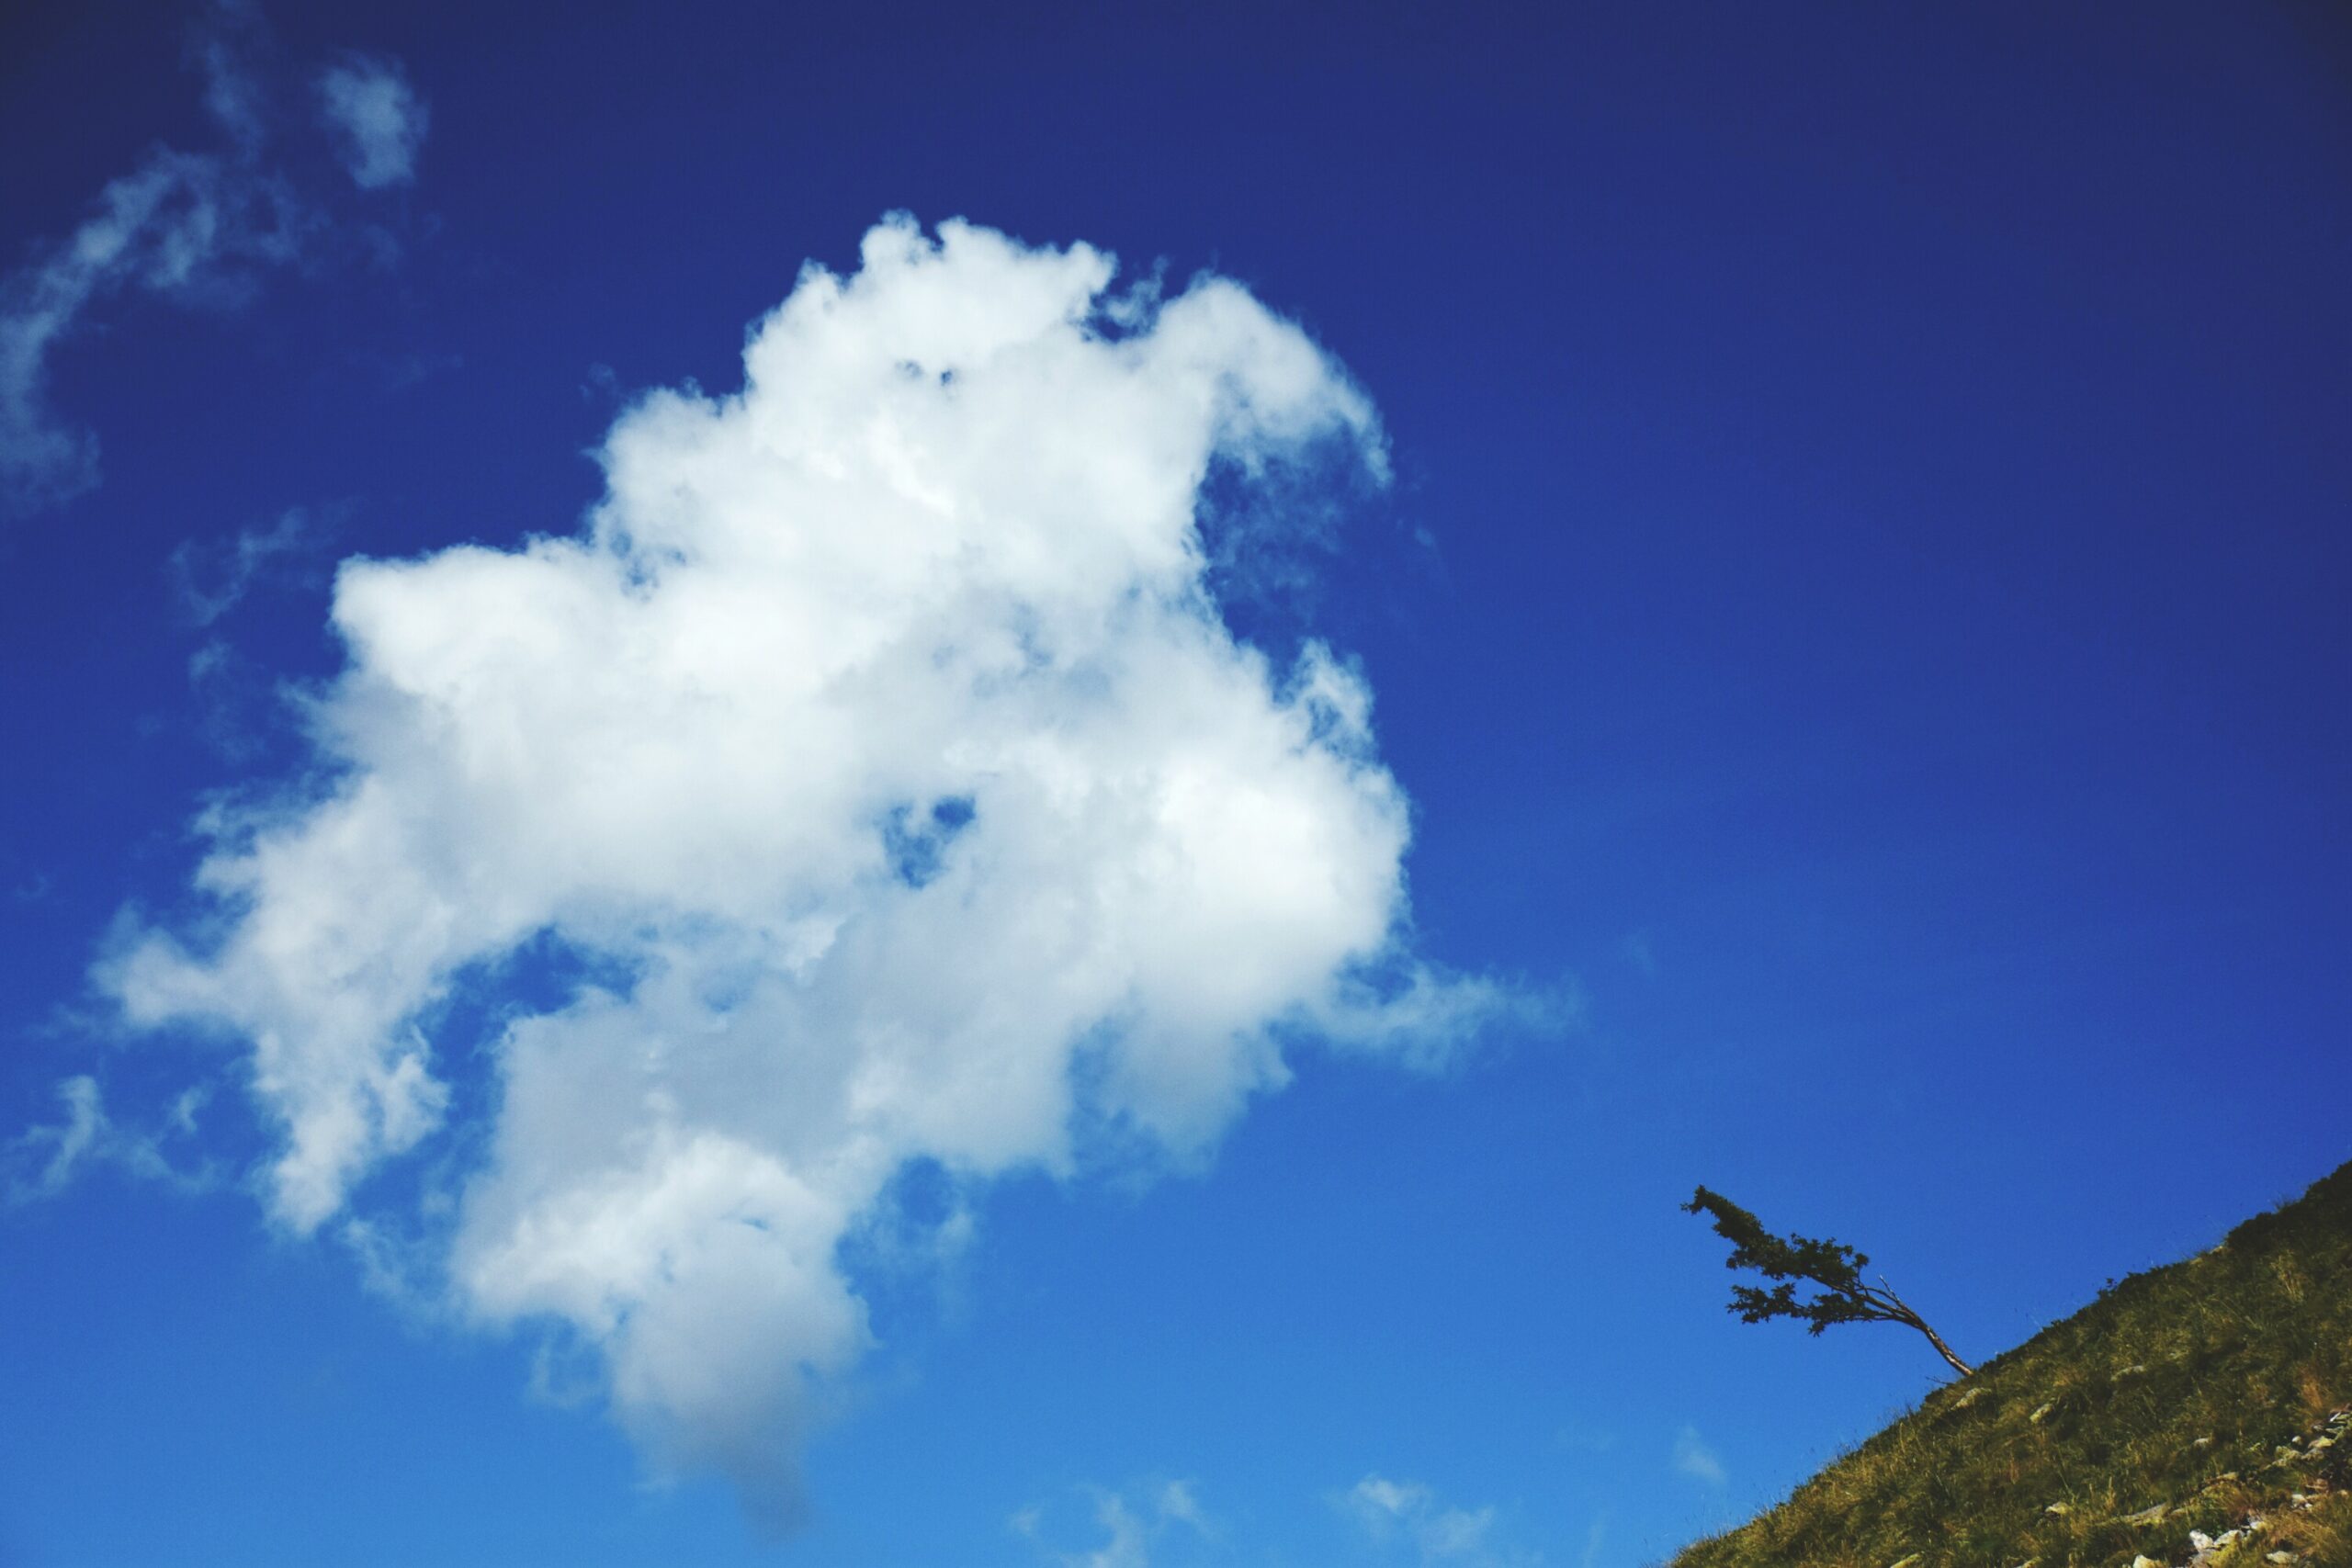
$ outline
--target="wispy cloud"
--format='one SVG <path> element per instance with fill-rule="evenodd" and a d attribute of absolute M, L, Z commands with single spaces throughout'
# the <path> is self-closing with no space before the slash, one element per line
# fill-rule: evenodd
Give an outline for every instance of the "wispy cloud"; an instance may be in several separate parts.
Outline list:
<path fill-rule="evenodd" d="M 60 417 L 49 403 L 50 357 L 96 304 L 117 293 L 141 293 L 182 304 L 223 307 L 242 304 L 256 291 L 261 274 L 296 261 L 329 221 L 268 159 L 270 87 L 257 68 L 263 28 L 257 10 L 236 0 L 220 0 L 204 12 L 190 53 L 205 80 L 203 97 L 220 144 L 200 152 L 161 146 L 98 193 L 93 212 L 65 240 L 43 247 L 33 262 L 0 281 L 0 515 L 18 515 L 62 503 L 97 485 L 100 475 L 98 437 L 93 430 Z"/>
<path fill-rule="evenodd" d="M 1617 956 L 1644 979 L 1656 979 L 1659 975 L 1660 965 L 1652 936 L 1645 931 L 1635 931 L 1623 937 L 1617 945 Z"/>
<path fill-rule="evenodd" d="M 183 542 L 167 559 L 166 573 L 180 619 L 206 635 L 187 661 L 197 731 L 223 759 L 235 763 L 248 763 L 258 754 L 266 737 L 294 712 L 270 673 L 236 647 L 219 626 L 258 586 L 318 571 L 334 530 L 332 517 L 294 507 L 266 525 L 254 525 L 224 539 Z"/>
<path fill-rule="evenodd" d="M 1727 1473 L 1718 1455 L 1703 1441 L 1695 1427 L 1684 1426 L 1677 1436 L 1672 1453 L 1673 1467 L 1678 1473 L 1708 1485 L 1720 1487 L 1727 1483 Z"/>
<path fill-rule="evenodd" d="M 1120 1497 L 1108 1494 L 1098 1501 L 1096 1518 L 1106 1533 L 1104 1541 L 1095 1549 L 1060 1557 L 1064 1568 L 1148 1568 L 1148 1553 L 1142 1523 Z"/>
<path fill-rule="evenodd" d="M 398 61 L 356 56 L 322 72 L 315 82 L 322 117 L 334 135 L 346 170 L 358 186 L 369 190 L 413 182 L 417 157 L 429 126 L 429 107 L 413 90 Z"/>
<path fill-rule="evenodd" d="M 1608 1516 L 1604 1514 L 1593 1519 L 1587 1532 L 1579 1562 L 1582 1568 L 1598 1568 L 1607 1539 Z"/>
<path fill-rule="evenodd" d="M 83 1074 L 63 1079 L 55 1088 L 63 1116 L 58 1122 L 32 1126 L 0 1146 L 0 1172 L 9 1201 L 21 1203 L 56 1197 L 92 1170 L 108 1167 L 135 1178 L 190 1190 L 210 1185 L 213 1176 L 209 1167 L 175 1165 L 164 1147 L 169 1141 L 192 1138 L 209 1091 L 192 1087 L 176 1097 L 157 1131 L 145 1132 L 120 1124 L 107 1113 L 100 1087 L 94 1077 Z"/>
<path fill-rule="evenodd" d="M 1164 1543 L 1172 1531 L 1191 1537 L 1195 1542 L 1213 1540 L 1216 1532 L 1199 1503 L 1191 1482 L 1168 1480 L 1120 1490 L 1094 1487 L 1082 1489 L 1091 1495 L 1093 1522 L 1102 1536 L 1095 1545 L 1071 1550 L 1057 1549 L 1046 1540 L 1045 1506 L 1033 1504 L 1017 1511 L 1007 1523 L 1012 1531 L 1036 1545 L 1043 1558 L 1061 1568 L 1149 1568 L 1155 1543 Z"/>
<path fill-rule="evenodd" d="M 1425 1564 L 1496 1564 L 1531 1562 L 1529 1557 L 1508 1553 L 1497 1540 L 1497 1510 L 1491 1506 L 1471 1508 L 1446 1505 L 1429 1485 L 1416 1482 L 1392 1480 L 1375 1473 L 1367 1475 L 1341 1495 L 1340 1504 L 1375 1546 L 1406 1546 Z"/>
<path fill-rule="evenodd" d="M 813 269 L 751 337 L 741 393 L 654 392 L 626 409 L 603 449 L 609 491 L 578 536 L 343 565 L 332 612 L 349 667 L 309 708 L 327 790 L 212 814 L 200 887 L 222 902 L 198 940 L 147 930 L 109 955 L 101 974 L 134 1025 L 198 1024 L 244 1037 L 257 1099 L 284 1138 L 268 1177 L 274 1213 L 297 1231 L 325 1224 L 366 1171 L 432 1136 L 452 1104 L 424 1030 L 444 998 L 530 943 L 562 952 L 586 977 L 561 1003 L 515 1021 L 497 1044 L 496 1120 L 443 1240 L 457 1309 L 485 1324 L 545 1323 L 601 1362 L 610 1407 L 660 1466 L 717 1465 L 775 1520 L 795 1507 L 794 1451 L 820 1387 L 860 1358 L 871 1334 L 842 1248 L 911 1161 L 965 1185 L 1021 1167 L 1072 1173 L 1115 1152 L 1197 1156 L 1256 1095 L 1283 1085 L 1294 1039 L 1420 1061 L 1440 1055 L 1509 1002 L 1501 988 L 1437 971 L 1412 950 L 1403 874 L 1408 803 L 1376 755 L 1363 673 L 1318 643 L 1280 660 L 1233 637 L 1211 589 L 1197 520 L 1207 474 L 1377 477 L 1385 462 L 1373 407 L 1335 362 L 1234 283 L 1205 276 L 1172 299 L 1112 293 L 1113 259 L 1089 247 L 1031 248 L 981 228 L 876 227 L 851 277 Z"/>
<path fill-rule="evenodd" d="M 245 527 L 225 540 L 182 542 L 168 558 L 167 571 L 182 616 L 197 628 L 209 627 L 238 605 L 249 590 L 277 569 L 321 555 L 333 531 L 322 520 L 300 507 L 287 510 L 270 523 Z"/>
<path fill-rule="evenodd" d="M 1156 1490 L 1156 1501 L 1160 1516 L 1170 1521 L 1184 1524 L 1204 1537 L 1213 1537 L 1216 1531 L 1198 1501 L 1193 1484 L 1185 1480 L 1172 1480 L 1162 1483 Z"/>

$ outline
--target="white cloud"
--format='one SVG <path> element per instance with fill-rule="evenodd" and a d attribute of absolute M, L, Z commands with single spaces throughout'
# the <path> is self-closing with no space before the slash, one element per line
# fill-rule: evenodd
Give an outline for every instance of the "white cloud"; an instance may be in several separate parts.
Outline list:
<path fill-rule="evenodd" d="M 1323 1031 L 1337 1046 L 1430 1060 L 1497 1004 L 1494 988 L 1433 973 L 1407 944 L 1407 798 L 1374 754 L 1363 674 L 1317 644 L 1284 664 L 1232 637 L 1209 590 L 1198 513 L 1211 470 L 1293 483 L 1385 471 L 1374 409 L 1334 362 L 1234 283 L 1206 276 L 1172 299 L 1109 293 L 1114 262 L 1092 248 L 1032 249 L 981 228 L 889 220 L 868 233 L 854 276 L 812 268 L 750 338 L 741 393 L 656 392 L 625 412 L 603 447 L 609 491 L 578 536 L 342 567 L 332 613 L 349 666 L 311 710 L 324 793 L 207 818 L 214 846 L 197 877 L 218 916 L 193 938 L 147 931 L 101 966 L 133 1024 L 204 1026 L 249 1042 L 254 1094 L 285 1139 L 267 1178 L 274 1213 L 299 1231 L 334 1216 L 369 1170 L 431 1135 L 452 1103 L 428 1036 L 437 1002 L 527 953 L 565 953 L 591 980 L 504 1031 L 487 1164 L 466 1185 L 443 1259 L 456 1305 L 481 1324 L 555 1324 L 601 1359 L 611 1409 L 660 1464 L 716 1464 L 778 1514 L 791 1507 L 795 1443 L 824 1387 L 867 1347 L 865 1311 L 835 1251 L 910 1160 L 934 1160 L 962 1185 L 1024 1166 L 1069 1174 L 1102 1146 L 1198 1155 L 1254 1095 L 1285 1081 L 1284 1039 Z"/>
<path fill-rule="evenodd" d="M 1420 1483 L 1395 1481 L 1370 1473 L 1341 1496 L 1342 1506 L 1377 1546 L 1408 1545 L 1423 1563 L 1491 1562 L 1500 1560 L 1493 1540 L 1497 1511 L 1491 1506 L 1472 1509 L 1445 1506 L 1430 1487 Z"/>
<path fill-rule="evenodd" d="M 96 299 L 126 288 L 185 300 L 233 295 L 243 278 L 227 267 L 279 264 L 295 254 L 302 218 L 283 186 L 231 159 L 161 149 L 137 170 L 108 184 L 98 199 L 96 213 L 40 260 L 0 281 L 0 511 L 22 513 L 62 502 L 96 485 L 99 445 L 94 433 L 60 423 L 47 405 L 47 368 L 50 353 Z"/>
<path fill-rule="evenodd" d="M 1191 1483 L 1181 1479 L 1166 1481 L 1157 1491 L 1156 1501 L 1160 1515 L 1164 1519 L 1183 1523 L 1201 1535 L 1209 1536 L 1215 1533 Z"/>
<path fill-rule="evenodd" d="M 1011 1530 L 1037 1545 L 1042 1557 L 1062 1568 L 1148 1568 L 1156 1544 L 1166 1545 L 1172 1527 L 1181 1526 L 1197 1541 L 1213 1541 L 1216 1535 L 1189 1481 L 1172 1480 L 1120 1490 L 1091 1486 L 1080 1489 L 1092 1495 L 1094 1525 L 1102 1533 L 1098 1545 L 1075 1551 L 1058 1551 L 1046 1542 L 1044 1506 L 1032 1504 L 1015 1512 L 1007 1522 Z"/>
<path fill-rule="evenodd" d="M 322 72 L 316 84 L 322 118 L 336 134 L 344 164 L 355 183 L 363 189 L 376 189 L 413 181 L 415 162 L 429 126 L 429 106 L 414 93 L 397 62 L 356 57 Z"/>
<path fill-rule="evenodd" d="M 191 1190 L 209 1184 L 210 1171 L 201 1167 L 185 1169 L 175 1166 L 163 1146 L 169 1138 L 193 1136 L 207 1092 L 193 1087 L 178 1096 L 166 1114 L 164 1129 L 152 1134 L 117 1122 L 107 1111 L 101 1089 L 94 1077 L 81 1074 L 60 1081 L 55 1091 L 65 1114 L 58 1123 L 33 1126 L 0 1146 L 0 1176 L 5 1176 L 7 1199 L 16 1204 L 55 1197 L 91 1169 L 108 1166 L 138 1179 L 153 1180 Z"/>
<path fill-rule="evenodd" d="M 1678 1435 L 1673 1450 L 1672 1461 L 1676 1471 L 1682 1475 L 1712 1486 L 1721 1486 L 1726 1483 L 1727 1473 L 1719 1457 L 1702 1441 L 1695 1427 L 1685 1426 Z"/>
<path fill-rule="evenodd" d="M 94 432 L 59 418 L 48 401 L 50 356 L 92 307 L 108 296 L 135 291 L 183 304 L 222 306 L 241 304 L 255 291 L 258 273 L 293 262 L 326 221 L 263 156 L 266 149 L 266 83 L 252 66 L 263 28 L 257 11 L 238 0 L 222 0 L 208 8 L 192 52 L 206 79 L 204 100 L 224 146 L 202 152 L 159 146 L 134 169 L 104 186 L 89 217 L 63 242 L 44 247 L 33 262 L 0 280 L 0 516 L 30 513 L 67 502 L 99 483 L 99 443 Z"/>
<path fill-rule="evenodd" d="M 1095 1549 L 1060 1558 L 1066 1568 L 1148 1568 L 1149 1557 L 1143 1524 L 1118 1495 L 1107 1494 L 1098 1500 L 1096 1519 L 1106 1534 L 1102 1544 Z"/>

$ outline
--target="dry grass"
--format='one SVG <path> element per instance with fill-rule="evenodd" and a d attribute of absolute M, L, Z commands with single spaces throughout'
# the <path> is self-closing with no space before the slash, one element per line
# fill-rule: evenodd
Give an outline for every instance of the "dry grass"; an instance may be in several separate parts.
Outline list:
<path fill-rule="evenodd" d="M 2205 1562 L 2216 1568 L 2267 1562 L 2269 1552 L 2294 1551 L 2305 1568 L 2352 1568 L 2352 1419 L 2329 1420 L 2352 1403 L 2352 1166 L 2346 1166 L 2294 1202 L 2246 1222 L 2213 1252 L 2121 1281 L 2086 1308 L 1935 1395 L 1744 1527 L 1687 1549 L 1673 1568 L 1881 1568 L 1917 1555 L 1917 1568 L 2126 1568 L 2140 1555 L 2170 1565 L 2192 1561 L 2191 1530 L 2214 1538 L 2259 1517 L 2263 1527 Z"/>

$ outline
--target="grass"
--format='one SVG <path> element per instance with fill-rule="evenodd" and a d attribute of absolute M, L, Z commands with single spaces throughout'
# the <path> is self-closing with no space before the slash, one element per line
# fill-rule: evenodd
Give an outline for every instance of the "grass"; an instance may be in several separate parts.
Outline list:
<path fill-rule="evenodd" d="M 2120 1281 L 2086 1308 L 1935 1394 L 1747 1524 L 1685 1549 L 1672 1568 L 2127 1568 L 2135 1562 L 2249 1568 L 2289 1551 L 2306 1568 L 2352 1568 L 2352 1165 L 2346 1165 L 2295 1201 L 2245 1222 L 2211 1252 Z M 2237 1529 L 2236 1540 L 2200 1550 L 2190 1532 L 2212 1539 Z"/>

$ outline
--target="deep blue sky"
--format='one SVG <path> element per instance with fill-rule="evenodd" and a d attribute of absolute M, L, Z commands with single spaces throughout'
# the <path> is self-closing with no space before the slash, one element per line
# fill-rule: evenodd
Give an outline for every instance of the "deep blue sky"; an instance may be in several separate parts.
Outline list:
<path fill-rule="evenodd" d="M 338 667 L 322 621 L 330 561 L 569 530 L 602 484 L 584 457 L 629 389 L 738 383 L 743 327 L 892 209 L 1238 278 L 1345 361 L 1386 420 L 1398 483 L 1358 510 L 1306 601 L 1234 614 L 1307 626 L 1362 658 L 1385 760 L 1414 800 L 1413 903 L 1425 952 L 1583 998 L 1573 1029 L 1502 1031 L 1441 1078 L 1305 1053 L 1200 1173 L 1141 1184 L 1019 1178 L 984 1192 L 979 1246 L 942 1287 L 875 1301 L 883 1344 L 809 1453 L 810 1525 L 763 1543 L 716 1481 L 647 1491 L 628 1442 L 594 1413 L 531 1397 L 533 1345 L 416 1324 L 362 1290 L 345 1252 L 274 1235 L 243 1192 L 177 1193 L 107 1170 L 0 1214 L 0 1562 L 1023 1562 L 1102 1545 L 1093 1494 L 1187 1480 L 1215 1530 L 1163 1526 L 1152 1562 L 1402 1562 L 1333 1500 L 1373 1472 L 1495 1514 L 1487 1547 L 1553 1563 L 1636 1564 L 1767 1503 L 1933 1383 L 1933 1357 L 1892 1329 L 1809 1339 L 1725 1316 L 1719 1246 L 1674 1207 L 1704 1180 L 1782 1224 L 1860 1242 L 1963 1350 L 1989 1356 L 2089 1300 L 2107 1279 L 2186 1254 L 2350 1156 L 2352 963 L 2352 34 L 2323 7 L 1884 7 L 1331 8 L 609 7 L 276 6 L 267 16 L 288 69 L 349 49 L 399 60 L 433 114 L 414 185 L 341 206 L 399 240 L 395 265 L 327 250 L 232 309 L 103 299 L 51 360 L 52 406 L 104 442 L 104 483 L 0 534 L 2 1123 L 54 1122 L 53 1084 L 88 1071 L 127 1115 L 234 1061 L 217 1043 L 101 1040 L 85 976 L 119 908 L 182 897 L 198 797 L 296 757 L 268 686 Z M 12 16 L 0 41 L 0 263 L 66 235 L 151 144 L 208 138 L 177 9 L 94 3 Z M 201 630 L 177 610 L 168 562 L 294 509 L 332 521 L 331 540 Z M 228 1088 L 210 1123 L 229 1160 L 264 1152 Z M 229 678 L 192 686 L 189 658 L 216 636 L 236 655 Z"/>

